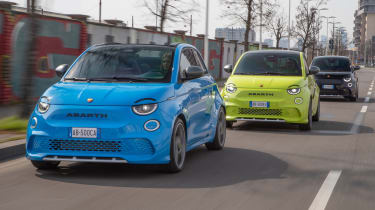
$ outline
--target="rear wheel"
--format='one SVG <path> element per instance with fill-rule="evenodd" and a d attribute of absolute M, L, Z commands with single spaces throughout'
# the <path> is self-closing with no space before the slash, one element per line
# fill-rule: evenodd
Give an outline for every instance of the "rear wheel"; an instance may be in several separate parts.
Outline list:
<path fill-rule="evenodd" d="M 219 113 L 217 124 L 215 137 L 213 142 L 206 143 L 206 146 L 208 150 L 222 150 L 224 147 L 226 139 L 226 119 L 225 112 L 223 108 L 220 108 Z"/>
<path fill-rule="evenodd" d="M 306 124 L 301 124 L 299 125 L 299 129 L 304 131 L 308 131 L 312 129 L 312 108 L 311 101 L 309 105 L 308 116 L 308 123 Z"/>
<path fill-rule="evenodd" d="M 170 148 L 170 162 L 167 166 L 167 170 L 172 173 L 180 172 L 183 169 L 185 161 L 186 151 L 186 131 L 184 122 L 180 119 L 177 119 L 174 125 Z"/>
<path fill-rule="evenodd" d="M 312 118 L 312 120 L 317 122 L 318 121 L 320 120 L 320 97 L 318 100 L 318 105 L 316 113 Z"/>
<path fill-rule="evenodd" d="M 57 168 L 60 163 L 59 161 L 39 161 L 31 160 L 32 165 L 36 168 L 42 170 L 52 170 Z"/>

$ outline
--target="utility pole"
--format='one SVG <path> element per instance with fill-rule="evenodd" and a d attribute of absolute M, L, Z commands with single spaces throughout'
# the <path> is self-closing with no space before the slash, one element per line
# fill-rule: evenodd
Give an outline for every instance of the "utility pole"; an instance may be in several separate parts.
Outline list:
<path fill-rule="evenodd" d="M 259 46 L 259 50 L 262 50 L 262 34 L 263 30 L 262 32 L 263 28 L 263 0 L 260 0 L 260 11 L 261 9 L 260 14 L 260 39 Z"/>
<path fill-rule="evenodd" d="M 209 67 L 209 42 L 208 36 L 209 32 L 209 0 L 206 0 L 206 18 L 205 29 L 205 33 L 204 50 L 204 57 L 205 63 L 207 67 L 208 69 Z"/>
<path fill-rule="evenodd" d="M 158 16 L 157 16 L 159 8 L 159 0 L 156 0 L 156 4 L 155 19 L 155 25 L 157 31 L 158 25 Z"/>
<path fill-rule="evenodd" d="M 190 21 L 190 36 L 192 36 L 193 20 L 193 16 L 191 14 Z"/>
<path fill-rule="evenodd" d="M 102 19 L 102 0 L 99 0 L 99 23 L 103 22 L 101 21 Z"/>
<path fill-rule="evenodd" d="M 27 0 L 27 12 L 30 13 L 31 11 L 31 7 L 30 9 L 31 5 L 31 1 L 30 3 L 31 0 Z"/>
<path fill-rule="evenodd" d="M 290 50 L 291 34 L 291 0 L 289 0 L 289 16 L 288 23 L 289 21 L 288 26 L 288 50 Z"/>

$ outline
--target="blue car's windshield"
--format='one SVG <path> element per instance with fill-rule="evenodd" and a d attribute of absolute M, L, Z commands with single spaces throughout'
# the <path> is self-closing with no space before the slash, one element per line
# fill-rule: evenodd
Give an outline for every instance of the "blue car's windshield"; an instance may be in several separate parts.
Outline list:
<path fill-rule="evenodd" d="M 267 52 L 262 53 L 251 53 L 245 54 L 239 63 L 234 73 L 236 75 L 265 75 L 288 76 L 302 76 L 302 72 L 301 68 L 300 57 L 297 53 L 289 53 Z"/>
<path fill-rule="evenodd" d="M 80 58 L 78 62 L 74 65 L 65 78 L 65 80 L 88 81 L 120 81 L 143 82 L 170 82 L 171 76 L 174 48 L 161 46 L 123 46 L 110 45 L 112 46 L 107 46 L 97 47 L 90 50 Z"/>

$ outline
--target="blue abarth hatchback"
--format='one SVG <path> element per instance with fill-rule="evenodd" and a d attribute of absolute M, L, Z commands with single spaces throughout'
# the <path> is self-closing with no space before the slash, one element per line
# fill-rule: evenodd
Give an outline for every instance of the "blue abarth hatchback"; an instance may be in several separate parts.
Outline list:
<path fill-rule="evenodd" d="M 61 161 L 145 164 L 163 164 L 172 172 L 182 171 L 184 165 L 186 152 L 204 143 L 209 150 L 219 150 L 223 148 L 226 139 L 225 108 L 214 79 L 210 76 L 200 54 L 195 47 L 187 44 L 177 44 L 168 46 L 156 45 L 139 45 L 106 44 L 94 46 L 85 51 L 70 67 L 66 64 L 57 67 L 56 72 L 62 79 L 47 90 L 39 100 L 29 122 L 27 137 L 27 157 L 37 169 L 49 169 L 56 168 Z"/>

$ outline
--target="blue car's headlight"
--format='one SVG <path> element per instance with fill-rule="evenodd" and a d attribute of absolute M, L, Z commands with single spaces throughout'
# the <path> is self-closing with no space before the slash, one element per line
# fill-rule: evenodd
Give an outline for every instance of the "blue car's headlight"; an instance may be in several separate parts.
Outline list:
<path fill-rule="evenodd" d="M 137 105 L 132 107 L 132 109 L 135 114 L 144 116 L 145 115 L 149 115 L 156 111 L 156 110 L 158 106 L 157 104 L 146 104 L 142 105 Z"/>
<path fill-rule="evenodd" d="M 48 98 L 43 96 L 39 101 L 38 105 L 38 109 L 39 113 L 43 114 L 47 112 L 48 111 L 50 107 L 49 100 Z"/>

